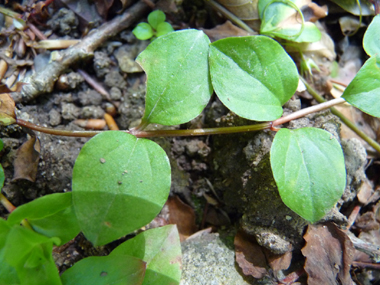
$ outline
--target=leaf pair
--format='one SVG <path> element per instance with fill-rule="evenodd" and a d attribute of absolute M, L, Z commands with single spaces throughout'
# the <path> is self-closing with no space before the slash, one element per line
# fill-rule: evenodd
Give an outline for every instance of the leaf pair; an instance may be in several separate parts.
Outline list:
<path fill-rule="evenodd" d="M 263 36 L 255 36 L 223 39 L 210 44 L 209 40 L 203 32 L 195 30 L 183 30 L 163 36 L 153 42 L 138 56 L 137 61 L 147 73 L 147 88 L 145 112 L 142 120 L 143 124 L 156 123 L 166 125 L 174 125 L 187 122 L 199 115 L 210 100 L 213 88 L 224 105 L 240 116 L 251 120 L 266 121 L 277 119 L 282 115 L 282 106 L 294 93 L 298 84 L 298 74 L 295 64 L 279 44 L 270 38 Z"/>

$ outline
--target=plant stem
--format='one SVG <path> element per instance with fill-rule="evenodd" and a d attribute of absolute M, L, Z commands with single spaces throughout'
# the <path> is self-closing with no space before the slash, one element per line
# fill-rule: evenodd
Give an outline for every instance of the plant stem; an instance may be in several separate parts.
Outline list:
<path fill-rule="evenodd" d="M 58 136 L 79 137 L 92 137 L 99 133 L 103 132 L 101 131 L 77 131 L 61 130 L 45 127 L 39 126 L 29 122 L 20 119 L 16 119 L 16 123 L 21 126 L 40 132 Z"/>
<path fill-rule="evenodd" d="M 340 118 L 341 121 L 346 125 L 360 137 L 365 141 L 372 147 L 380 154 L 380 145 L 374 140 L 369 137 L 363 132 L 353 123 L 349 120 L 340 112 L 334 108 L 330 108 L 330 109 L 333 114 Z M 314 98 L 317 102 L 321 103 L 326 102 L 323 98 L 323 97 L 318 94 L 306 81 L 303 77 L 300 76 L 300 78 L 305 85 L 308 91 Z"/>
<path fill-rule="evenodd" d="M 9 213 L 13 212 L 16 208 L 1 192 L 0 195 L 0 202 L 6 209 Z"/>
<path fill-rule="evenodd" d="M 337 98 L 317 105 L 302 109 L 293 113 L 289 115 L 278 119 L 274 121 L 273 120 L 272 127 L 274 127 L 290 121 L 296 119 L 300 118 L 312 113 L 320 111 L 325 109 L 330 108 L 335 105 L 341 104 L 347 102 L 342 98 Z"/>
<path fill-rule="evenodd" d="M 272 126 L 270 122 L 260 123 L 260 124 L 231 127 L 208 128 L 200 129 L 176 130 L 164 130 L 146 131 L 142 131 L 130 132 L 134 135 L 139 138 L 156 137 L 161 137 L 184 136 L 199 136 L 221 134 L 228 134 L 245 132 L 258 131 L 268 129 Z"/>
<path fill-rule="evenodd" d="M 232 127 L 210 128 L 199 129 L 179 130 L 163 130 L 141 131 L 134 129 L 127 131 L 124 130 L 123 132 L 130 133 L 138 138 L 159 137 L 191 136 L 199 136 L 217 134 L 228 134 L 245 132 L 265 130 L 271 127 L 271 122 L 260 123 L 260 124 Z M 19 125 L 36 131 L 53 135 L 75 137 L 92 137 L 105 131 L 79 131 L 59 130 L 46 127 L 38 126 L 32 123 L 19 119 L 15 121 Z"/>

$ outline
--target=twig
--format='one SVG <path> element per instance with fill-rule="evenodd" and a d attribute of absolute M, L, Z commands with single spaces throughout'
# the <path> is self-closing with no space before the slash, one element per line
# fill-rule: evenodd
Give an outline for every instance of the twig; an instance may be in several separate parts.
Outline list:
<path fill-rule="evenodd" d="M 9 213 L 13 212 L 16 208 L 1 192 L 0 195 L 0 202 L 6 209 Z"/>
<path fill-rule="evenodd" d="M 78 73 L 84 78 L 86 82 L 98 92 L 102 95 L 109 101 L 111 101 L 110 95 L 106 89 L 98 82 L 88 74 L 88 73 L 81 69 L 77 69 Z"/>
<path fill-rule="evenodd" d="M 370 268 L 380 270 L 380 264 L 368 263 L 363 262 L 353 261 L 352 266 L 360 268 Z"/>
<path fill-rule="evenodd" d="M 256 34 L 256 32 L 252 29 L 245 23 L 240 19 L 228 10 L 221 5 L 212 0 L 210 1 L 206 1 L 206 3 L 213 7 L 216 11 L 220 12 L 221 14 L 241 28 L 250 33 Z"/>
<path fill-rule="evenodd" d="M 349 237 L 355 248 L 356 249 L 365 253 L 371 257 L 375 262 L 380 262 L 380 246 L 366 242 L 358 238 L 351 233 L 349 232 L 347 232 L 347 236 Z"/>
<path fill-rule="evenodd" d="M 15 102 L 22 102 L 29 101 L 36 98 L 42 94 L 48 93 L 53 91 L 55 81 L 59 78 L 60 75 L 74 63 L 80 60 L 88 59 L 98 47 L 102 45 L 107 40 L 113 37 L 123 30 L 129 27 L 134 22 L 140 19 L 142 14 L 148 11 L 149 7 L 144 3 L 140 1 L 121 15 L 106 23 L 91 32 L 78 44 L 60 52 L 58 57 L 50 62 L 42 71 L 33 75 L 30 80 L 30 84 L 24 86 L 20 93 L 13 93 L 12 96 Z"/>
<path fill-rule="evenodd" d="M 356 220 L 357 217 L 361 209 L 362 208 L 358 205 L 356 205 L 350 215 L 348 219 L 347 226 L 345 230 L 343 231 L 346 232 L 352 227 L 352 226 Z"/>

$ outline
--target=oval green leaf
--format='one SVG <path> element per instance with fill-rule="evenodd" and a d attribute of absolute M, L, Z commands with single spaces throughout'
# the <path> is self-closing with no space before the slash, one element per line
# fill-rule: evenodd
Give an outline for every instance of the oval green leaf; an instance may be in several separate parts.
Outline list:
<path fill-rule="evenodd" d="M 143 285 L 154 284 L 179 284 L 181 276 L 181 246 L 178 231 L 176 225 L 169 225 L 162 227 L 148 230 L 125 242 L 120 245 L 113 250 L 110 255 L 127 255 L 136 257 L 141 259 L 147 263 L 146 271 Z"/>
<path fill-rule="evenodd" d="M 336 139 L 328 132 L 317 128 L 304 128 L 295 130 L 280 129 L 275 137 L 271 148 L 270 157 L 272 171 L 282 200 L 290 209 L 305 219 L 311 222 L 315 222 L 322 218 L 335 204 L 342 195 L 344 191 L 346 183 L 346 173 L 343 153 L 340 145 Z"/>
<path fill-rule="evenodd" d="M 85 285 L 92 284 L 97 285 L 120 284 L 131 284 L 136 285 L 141 284 L 144 278 L 145 268 L 145 262 L 134 257 L 128 256 L 92 256 L 81 260 L 72 267 L 68 269 L 61 275 L 62 285 Z"/>
<path fill-rule="evenodd" d="M 173 27 L 167 22 L 162 22 L 164 23 L 160 23 L 157 28 L 157 32 L 156 36 L 159 37 L 174 31 Z"/>
<path fill-rule="evenodd" d="M 23 219 L 27 219 L 35 231 L 48 237 L 56 237 L 60 238 L 62 245 L 75 237 L 80 231 L 79 225 L 76 217 L 72 203 L 72 195 L 71 191 L 66 193 L 57 193 L 41 197 L 18 207 L 8 216 L 8 223 L 12 225 L 19 224 Z"/>
<path fill-rule="evenodd" d="M 153 29 L 157 30 L 158 25 L 165 21 L 166 17 L 166 15 L 160 10 L 156 10 L 152 12 L 148 15 L 148 23 L 150 24 Z"/>
<path fill-rule="evenodd" d="M 365 63 L 345 90 L 342 96 L 345 100 L 354 106 L 358 108 L 364 112 L 372 116 L 380 117 L 380 57 L 370 57 Z"/>
<path fill-rule="evenodd" d="M 225 106 L 238 115 L 251 120 L 262 121 L 268 121 L 278 119 L 282 114 L 282 105 L 287 102 L 294 93 L 298 85 L 298 71 L 293 61 L 284 50 L 276 41 L 264 36 L 251 36 L 247 37 L 242 37 L 228 38 L 216 41 L 210 47 L 210 68 L 212 83 L 216 93 Z"/>
<path fill-rule="evenodd" d="M 147 75 L 147 88 L 145 112 L 142 120 L 145 124 L 152 123 L 156 123 L 164 125 L 174 125 L 187 122 L 199 115 L 207 104 L 210 99 L 212 93 L 212 89 L 209 76 L 208 59 L 209 39 L 202 31 L 192 30 L 183 30 L 159 37 L 154 41 L 138 56 L 137 61 L 145 71 Z"/>
<path fill-rule="evenodd" d="M 133 29 L 132 33 L 136 36 L 137 39 L 141 40 L 145 40 L 149 39 L 154 35 L 152 27 L 147 23 L 140 23 Z"/>
<path fill-rule="evenodd" d="M 364 49 L 369 56 L 376 56 L 380 58 L 380 33 L 379 35 L 380 27 L 380 15 L 376 15 L 378 16 L 375 16 L 367 29 L 366 33 L 365 33 L 363 41 L 363 45 Z"/>
<path fill-rule="evenodd" d="M 128 234 L 150 222 L 160 211 L 167 199 L 170 190 L 171 178 L 169 161 L 164 151 L 155 143 L 146 139 L 139 139 L 129 134 L 116 131 L 110 131 L 99 134 L 86 143 L 82 149 L 74 165 L 72 183 L 74 208 L 79 222 L 80 227 L 86 237 L 95 245 L 103 245 Z"/>

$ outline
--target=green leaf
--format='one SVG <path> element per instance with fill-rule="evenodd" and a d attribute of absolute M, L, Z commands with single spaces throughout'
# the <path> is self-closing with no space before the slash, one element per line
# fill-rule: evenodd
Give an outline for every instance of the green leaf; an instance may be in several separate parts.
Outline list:
<path fill-rule="evenodd" d="M 146 231 L 123 243 L 113 250 L 110 255 L 127 255 L 136 257 L 141 259 L 147 263 L 146 271 L 143 285 L 154 284 L 179 284 L 181 275 L 181 247 L 177 228 L 174 224 L 162 227 L 153 229 Z"/>
<path fill-rule="evenodd" d="M 156 123 L 166 125 L 174 125 L 187 122 L 199 115 L 207 104 L 210 99 L 212 93 L 212 89 L 209 76 L 208 59 L 209 39 L 202 31 L 194 30 L 182 30 L 159 37 L 148 46 L 138 57 L 136 61 L 140 64 L 147 74 L 147 88 L 145 112 L 142 120 L 145 124 L 152 123 Z"/>
<path fill-rule="evenodd" d="M 156 36 L 159 37 L 174 31 L 173 27 L 167 22 L 162 22 L 164 23 L 160 23 L 157 28 L 157 32 Z"/>
<path fill-rule="evenodd" d="M 4 144 L 2 140 L 0 138 L 0 151 L 2 151 L 4 146 Z"/>
<path fill-rule="evenodd" d="M 7 264 L 15 268 L 16 272 L 21 284 L 42 285 L 57 285 L 61 284 L 60 278 L 52 256 L 53 239 L 50 239 L 33 231 L 17 225 L 14 225 L 8 233 L 4 248 L 3 259 Z"/>
<path fill-rule="evenodd" d="M 171 178 L 169 161 L 164 151 L 155 143 L 146 139 L 138 139 L 132 135 L 116 131 L 110 131 L 99 134 L 86 143 L 80 152 L 74 166 L 72 182 L 74 208 L 82 231 L 87 238 L 95 245 L 103 245 L 128 234 L 150 222 L 160 211 L 167 199 L 170 190 Z"/>
<path fill-rule="evenodd" d="M 343 152 L 339 143 L 329 132 L 315 128 L 303 128 L 295 130 L 280 129 L 275 136 L 271 149 L 270 156 L 271 166 L 278 189 L 283 202 L 293 211 L 305 219 L 311 222 L 315 222 L 322 218 L 335 204 L 343 194 L 346 183 L 346 176 Z"/>
<path fill-rule="evenodd" d="M 140 259 L 129 256 L 118 256 L 92 256 L 81 260 L 72 267 L 66 270 L 61 277 L 63 285 L 87 285 L 89 284 L 104 285 L 110 284 L 117 285 L 131 284 L 136 285 L 141 284 L 144 278 L 145 268 L 145 263 Z"/>
<path fill-rule="evenodd" d="M 380 33 L 379 35 L 380 27 L 380 15 L 376 15 L 378 16 L 375 16 L 367 29 L 366 33 L 365 33 L 363 41 L 363 45 L 364 49 L 369 56 L 376 56 L 380 59 Z"/>
<path fill-rule="evenodd" d="M 1 126 L 5 126 L 12 125 L 12 124 L 16 123 L 16 119 L 11 116 L 4 113 L 0 113 L 0 124 Z"/>
<path fill-rule="evenodd" d="M 360 9 L 357 0 L 330 0 L 333 2 L 348 12 L 349 12 L 354 15 L 359 16 L 361 13 L 363 17 L 364 16 L 374 15 L 374 13 L 373 4 L 368 0 L 360 0 L 359 5 L 360 3 Z"/>
<path fill-rule="evenodd" d="M 166 18 L 165 13 L 160 10 L 156 10 L 152 12 L 148 15 L 148 22 L 151 26 L 153 29 L 157 30 L 159 24 L 160 24 L 164 22 Z"/>
<path fill-rule="evenodd" d="M 250 36 L 248 37 L 240 37 L 228 38 L 216 41 L 210 47 L 210 70 L 212 83 L 216 93 L 225 106 L 235 113 L 242 117 L 252 120 L 261 121 L 268 121 L 278 119 L 282 114 L 282 105 L 289 100 L 296 90 L 298 83 L 298 71 L 293 61 L 280 45 L 276 41 L 264 36 Z"/>
<path fill-rule="evenodd" d="M 132 32 L 136 37 L 137 39 L 142 40 L 146 40 L 151 38 L 154 34 L 152 27 L 147 23 L 143 23 L 145 22 L 141 23 L 140 23 L 134 28 Z"/>
<path fill-rule="evenodd" d="M 61 239 L 62 245 L 75 237 L 80 231 L 79 225 L 76 217 L 72 203 L 72 195 L 71 191 L 66 193 L 58 193 L 44 196 L 34 200 L 33 201 L 18 207 L 12 212 L 8 218 L 8 221 L 11 225 L 20 223 L 23 219 L 27 219 L 35 231 L 49 237 L 57 237 Z"/>
<path fill-rule="evenodd" d="M 0 265 L 1 263 L 0 270 L 0 285 L 13 285 L 20 284 L 15 268 L 11 266 L 4 260 L 5 244 L 9 233 L 11 228 L 8 224 L 4 219 L 0 218 Z"/>
<path fill-rule="evenodd" d="M 342 96 L 346 101 L 368 114 L 375 117 L 380 117 L 380 57 L 370 57 L 365 63 L 345 90 Z"/>
<path fill-rule="evenodd" d="M 260 0 L 258 4 L 258 8 L 261 21 L 260 34 L 266 35 L 272 37 L 277 37 L 296 42 L 318 42 L 321 38 L 321 33 L 314 23 L 308 22 L 304 22 L 302 13 L 299 7 L 300 3 L 292 0 Z"/>

